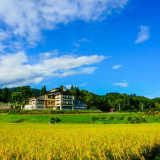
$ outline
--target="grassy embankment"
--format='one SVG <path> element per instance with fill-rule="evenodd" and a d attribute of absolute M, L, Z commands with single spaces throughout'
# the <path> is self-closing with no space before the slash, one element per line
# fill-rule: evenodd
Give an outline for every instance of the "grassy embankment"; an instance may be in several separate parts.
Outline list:
<path fill-rule="evenodd" d="M 97 124 L 116 124 L 143 123 L 160 123 L 160 114 L 150 115 L 149 115 L 142 113 L 121 113 L 117 114 L 107 113 L 98 113 L 72 114 L 31 114 L 15 114 L 1 113 L 0 116 L 0 122 L 3 123 L 42 123 L 44 124 L 49 122 L 50 117 L 56 117 L 60 118 L 61 121 L 57 123 L 64 124 L 88 124 L 92 123 Z"/>

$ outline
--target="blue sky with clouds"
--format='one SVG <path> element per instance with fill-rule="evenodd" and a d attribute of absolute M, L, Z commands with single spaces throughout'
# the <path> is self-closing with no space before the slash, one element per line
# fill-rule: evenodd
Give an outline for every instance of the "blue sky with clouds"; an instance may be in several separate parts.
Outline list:
<path fill-rule="evenodd" d="M 46 84 L 48 90 L 63 84 L 68 87 L 71 85 L 78 86 L 82 89 L 86 89 L 95 93 L 102 95 L 111 92 L 116 92 L 141 95 L 151 98 L 156 97 L 160 97 L 160 78 L 159 74 L 160 64 L 160 17 L 159 7 L 160 3 L 158 0 L 76 0 L 27 0 L 0 0 L 0 82 L 0 88 L 27 85 L 34 87 L 39 88 Z"/>

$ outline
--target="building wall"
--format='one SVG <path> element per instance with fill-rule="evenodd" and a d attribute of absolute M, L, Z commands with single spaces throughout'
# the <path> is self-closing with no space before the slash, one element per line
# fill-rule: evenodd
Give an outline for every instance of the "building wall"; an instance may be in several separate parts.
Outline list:
<path fill-rule="evenodd" d="M 46 95 L 35 98 L 29 100 L 29 104 L 30 108 L 36 109 L 40 109 L 42 108 L 47 109 L 51 108 L 49 109 L 61 109 L 59 110 L 64 109 L 86 109 L 86 104 L 82 101 L 78 99 L 74 96 L 71 94 L 66 93 L 62 94 L 58 94 L 56 95 L 50 94 Z"/>

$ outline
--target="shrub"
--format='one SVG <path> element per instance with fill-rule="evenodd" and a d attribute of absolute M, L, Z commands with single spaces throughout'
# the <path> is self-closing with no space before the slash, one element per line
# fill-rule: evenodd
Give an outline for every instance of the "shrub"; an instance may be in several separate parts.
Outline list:
<path fill-rule="evenodd" d="M 95 121 L 99 119 L 99 117 L 91 117 L 91 121 Z"/>
<path fill-rule="evenodd" d="M 59 117 L 55 117 L 55 122 L 57 122 L 61 121 Z"/>
<path fill-rule="evenodd" d="M 114 117 L 118 120 L 123 120 L 125 118 L 122 116 L 121 116 Z"/>
<path fill-rule="evenodd" d="M 123 119 L 129 121 L 133 118 L 132 117 L 128 116 L 127 116 Z"/>
<path fill-rule="evenodd" d="M 114 118 L 114 116 L 112 116 L 108 117 L 109 120 L 113 120 Z"/>
<path fill-rule="evenodd" d="M 49 123 L 50 121 L 51 124 L 58 123 L 60 121 L 61 121 L 59 117 L 55 117 L 54 119 L 54 117 L 50 117 Z"/>
<path fill-rule="evenodd" d="M 20 119 L 19 119 L 13 122 L 14 123 L 21 123 L 25 120 L 22 118 Z"/>
<path fill-rule="evenodd" d="M 106 117 L 101 117 L 101 119 L 106 119 Z"/>
<path fill-rule="evenodd" d="M 2 109 L 1 111 L 0 109 L 0 113 L 7 113 L 11 110 L 9 109 Z"/>
<path fill-rule="evenodd" d="M 50 122 L 52 124 L 56 123 L 55 122 L 55 118 L 54 117 L 50 117 L 49 123 Z"/>
<path fill-rule="evenodd" d="M 7 113 L 10 114 L 15 114 L 20 113 L 21 109 L 13 109 L 15 110 L 11 110 Z"/>

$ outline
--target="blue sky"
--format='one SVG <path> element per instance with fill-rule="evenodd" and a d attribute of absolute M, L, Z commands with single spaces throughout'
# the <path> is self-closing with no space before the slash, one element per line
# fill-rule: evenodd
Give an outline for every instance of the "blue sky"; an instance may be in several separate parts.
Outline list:
<path fill-rule="evenodd" d="M 103 95 L 109 92 L 115 92 L 142 95 L 149 98 L 160 97 L 160 78 L 159 74 L 160 64 L 160 17 L 159 7 L 160 3 L 158 0 L 76 0 L 27 0 L 29 1 L 21 0 L 5 0 L 7 1 L 0 0 L 0 82 L 0 87 L 12 87 L 26 85 L 30 85 L 35 88 L 41 88 L 44 84 L 49 89 L 63 85 L 68 87 L 71 85 L 78 86 L 82 89 L 86 89 L 99 95 Z"/>

